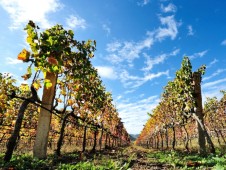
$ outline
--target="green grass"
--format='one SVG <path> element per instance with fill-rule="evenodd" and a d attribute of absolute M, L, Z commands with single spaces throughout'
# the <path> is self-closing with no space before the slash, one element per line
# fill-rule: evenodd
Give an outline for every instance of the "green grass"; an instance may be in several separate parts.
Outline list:
<path fill-rule="evenodd" d="M 51 162 L 49 159 L 45 160 L 39 160 L 34 158 L 29 155 L 25 154 L 21 155 L 13 155 L 12 160 L 11 158 L 10 162 L 5 163 L 3 160 L 4 156 L 2 153 L 0 156 L 0 168 L 11 169 L 23 170 L 26 169 L 47 169 Z"/>
<path fill-rule="evenodd" d="M 71 153 L 65 155 L 61 157 L 55 158 L 54 155 L 49 155 L 48 159 L 44 160 L 39 160 L 34 158 L 30 155 L 26 154 L 20 155 L 13 155 L 13 156 L 10 162 L 6 163 L 5 164 L 3 160 L 4 156 L 2 153 L 0 156 L 0 169 L 14 169 L 18 170 L 31 169 L 49 169 L 70 170 L 120 170 L 124 170 L 128 169 L 133 155 L 131 156 L 126 160 L 123 159 L 118 157 L 120 159 L 113 159 L 109 158 L 109 155 L 102 155 L 98 154 L 91 157 L 85 157 L 84 155 L 84 160 L 80 162 L 78 153 Z"/>
<path fill-rule="evenodd" d="M 64 153 L 61 157 L 57 157 L 53 155 L 48 155 L 48 158 L 45 160 L 41 160 L 33 158 L 30 154 L 24 154 L 20 155 L 14 154 L 10 162 L 4 163 L 3 159 L 5 154 L 0 154 L 0 169 L 14 169 L 18 170 L 31 169 L 42 169 L 75 170 L 126 170 L 130 168 L 136 167 L 141 168 L 159 168 L 164 167 L 168 169 L 182 169 L 186 170 L 201 169 L 226 170 L 226 153 L 221 150 L 217 150 L 217 154 L 210 154 L 205 157 L 201 156 L 196 153 L 192 153 L 176 151 L 158 151 L 135 146 L 132 146 L 124 148 L 120 148 L 116 150 L 105 150 L 101 152 L 93 153 L 85 152 L 87 153 L 74 152 L 68 153 Z"/>
<path fill-rule="evenodd" d="M 176 151 L 167 151 L 163 152 L 161 151 L 157 151 L 152 153 L 147 154 L 147 156 L 150 160 L 154 160 L 153 159 L 157 162 L 158 162 L 171 165 L 172 166 L 177 169 L 202 169 L 209 168 L 213 169 L 226 170 L 226 154 L 222 155 L 215 155 L 211 154 L 206 157 L 201 156 L 195 153 L 183 153 Z"/>

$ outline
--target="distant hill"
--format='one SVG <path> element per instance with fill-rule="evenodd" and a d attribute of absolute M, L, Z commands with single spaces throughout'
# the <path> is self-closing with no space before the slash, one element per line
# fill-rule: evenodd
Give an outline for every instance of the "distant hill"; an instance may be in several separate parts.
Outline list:
<path fill-rule="evenodd" d="M 139 135 L 140 134 L 128 134 L 130 135 L 130 139 L 133 141 L 135 141 Z"/>

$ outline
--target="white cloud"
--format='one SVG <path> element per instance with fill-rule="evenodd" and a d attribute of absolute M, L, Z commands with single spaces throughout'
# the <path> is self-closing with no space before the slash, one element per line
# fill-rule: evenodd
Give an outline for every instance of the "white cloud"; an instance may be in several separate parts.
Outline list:
<path fill-rule="evenodd" d="M 193 54 L 189 56 L 188 56 L 191 60 L 197 58 L 198 57 L 202 57 L 207 54 L 208 50 L 203 50 L 205 51 L 198 52 Z"/>
<path fill-rule="evenodd" d="M 192 25 L 188 25 L 187 27 L 188 31 L 188 35 L 191 36 L 195 35 L 194 34 L 193 28 Z"/>
<path fill-rule="evenodd" d="M 134 59 L 139 58 L 142 51 L 142 50 L 150 48 L 153 45 L 154 41 L 152 34 L 151 35 L 148 31 L 147 33 L 147 37 L 143 40 L 138 42 L 128 41 L 121 42 L 117 41 L 107 44 L 107 46 L 106 51 L 112 53 L 107 56 L 107 60 L 108 60 L 112 63 L 117 64 L 124 61 L 128 62 L 131 66 Z"/>
<path fill-rule="evenodd" d="M 107 56 L 107 60 L 111 62 L 113 64 L 117 64 L 123 61 L 124 61 L 124 59 L 118 55 L 114 54 L 110 54 Z"/>
<path fill-rule="evenodd" d="M 107 36 L 109 36 L 111 32 L 111 30 L 109 26 L 105 24 L 102 25 L 103 30 L 107 33 Z"/>
<path fill-rule="evenodd" d="M 132 62 L 136 59 L 139 58 L 143 50 L 148 49 L 157 41 L 161 41 L 167 37 L 169 37 L 173 40 L 175 39 L 178 33 L 178 28 L 176 28 L 180 25 L 175 21 L 174 15 L 170 16 L 164 17 L 160 17 L 161 24 L 164 26 L 166 25 L 166 27 L 160 27 L 156 30 L 152 31 L 147 31 L 145 39 L 137 42 L 130 41 L 126 41 L 120 42 L 118 39 L 114 42 L 107 44 L 107 46 L 106 51 L 111 53 L 107 55 L 107 60 L 114 64 L 118 64 L 125 61 L 128 62 L 128 66 L 132 67 L 133 66 Z M 179 53 L 179 49 L 176 50 L 175 53 Z"/>
<path fill-rule="evenodd" d="M 162 25 L 166 25 L 168 27 L 161 27 L 156 30 L 156 34 L 155 38 L 161 41 L 162 40 L 166 38 L 166 37 L 170 37 L 173 41 L 175 39 L 178 33 L 178 28 L 177 28 L 179 25 L 176 21 L 174 17 L 174 15 L 170 16 L 164 17 L 160 17 L 160 21 Z"/>
<path fill-rule="evenodd" d="M 123 93 L 127 94 L 132 93 L 136 90 L 134 89 L 132 90 L 128 90 Z"/>
<path fill-rule="evenodd" d="M 159 77 L 164 76 L 162 75 L 168 76 L 169 74 L 169 70 L 163 72 L 151 73 L 145 73 L 145 75 L 143 76 L 134 76 L 129 74 L 127 70 L 123 70 L 119 75 L 119 79 L 120 79 L 124 86 L 124 87 L 129 88 L 133 88 L 131 89 L 137 88 L 146 83 L 147 82 Z"/>
<path fill-rule="evenodd" d="M 180 51 L 180 49 L 175 49 L 175 50 L 168 54 L 166 53 L 160 55 L 154 58 L 152 58 L 145 53 L 143 54 L 146 59 L 146 67 L 142 68 L 142 70 L 146 72 L 150 71 L 153 67 L 153 66 L 164 62 L 167 58 L 167 57 L 172 56 L 176 56 Z"/>
<path fill-rule="evenodd" d="M 107 46 L 106 50 L 109 52 L 114 52 L 120 49 L 120 48 L 122 44 L 120 42 L 117 41 L 107 44 Z"/>
<path fill-rule="evenodd" d="M 226 86 L 225 85 L 221 85 L 216 88 L 214 88 L 207 90 L 206 90 L 202 93 L 203 99 L 203 105 L 205 102 L 207 97 L 211 98 L 216 97 L 218 98 L 216 99 L 220 100 L 222 97 L 223 96 L 221 92 L 219 91 L 221 90 L 225 90 L 226 88 Z"/>
<path fill-rule="evenodd" d="M 63 7 L 63 5 L 57 0 L 41 0 L 37 1 L 25 0 L 0 0 L 0 4 L 3 8 L 5 10 L 9 13 L 10 17 L 12 20 L 12 24 L 10 27 L 11 29 L 15 29 L 19 28 L 29 21 L 29 20 L 33 20 L 34 22 L 39 24 L 42 28 L 47 28 L 51 26 L 49 25 L 52 25 L 47 17 L 48 14 L 55 12 Z"/>
<path fill-rule="evenodd" d="M 163 6 L 165 5 L 161 4 L 161 8 L 162 12 L 166 13 L 171 12 L 176 12 L 177 10 L 177 8 L 174 4 L 170 3 L 169 2 L 168 6 Z"/>
<path fill-rule="evenodd" d="M 213 67 L 211 66 L 215 64 L 219 61 L 216 59 L 215 59 L 209 63 L 206 67 L 207 68 Z"/>
<path fill-rule="evenodd" d="M 75 29 L 80 28 L 85 29 L 87 24 L 86 23 L 85 19 L 82 18 L 78 16 L 70 15 L 69 18 L 66 19 L 66 22 L 67 26 L 73 29 Z"/>
<path fill-rule="evenodd" d="M 14 58 L 8 57 L 6 59 L 6 64 L 14 65 L 17 64 L 24 63 L 20 60 L 18 60 Z"/>
<path fill-rule="evenodd" d="M 130 80 L 134 80 L 132 81 L 138 80 L 141 78 L 137 76 L 133 76 L 129 75 L 128 71 L 126 70 L 122 70 L 120 74 L 120 80 L 124 83 Z"/>
<path fill-rule="evenodd" d="M 118 101 L 116 105 L 116 109 L 117 108 L 119 112 L 119 116 L 121 117 L 123 122 L 125 122 L 125 124 L 124 124 L 129 133 L 140 133 L 140 132 L 142 129 L 144 124 L 145 124 L 149 117 L 147 114 L 147 112 L 149 112 L 156 107 L 159 101 L 159 100 L 158 96 L 151 96 L 142 100 L 138 100 L 137 102 L 128 102 Z M 136 124 L 135 126 L 133 125 Z"/>
<path fill-rule="evenodd" d="M 123 96 L 119 95 L 118 97 L 117 95 L 116 101 L 120 100 Z"/>
<path fill-rule="evenodd" d="M 205 81 L 210 79 L 226 71 L 226 69 L 218 69 L 218 70 L 214 72 L 214 73 L 207 77 L 205 77 L 201 80 Z"/>
<path fill-rule="evenodd" d="M 141 0 L 143 1 L 136 3 L 140 6 L 144 6 L 148 4 L 149 2 L 150 4 L 150 0 Z"/>
<path fill-rule="evenodd" d="M 170 56 L 175 56 L 179 54 L 180 50 L 181 49 L 176 49 L 170 53 Z"/>
<path fill-rule="evenodd" d="M 221 79 L 214 81 L 203 84 L 203 86 L 201 87 L 206 88 L 215 88 L 217 84 L 218 85 L 224 82 L 226 82 L 226 78 L 222 78 L 224 79 Z M 218 86 L 217 88 L 219 89 Z"/>
<path fill-rule="evenodd" d="M 119 55 L 123 57 L 125 59 L 130 63 L 135 59 L 140 57 L 139 56 L 139 55 L 143 49 L 148 48 L 150 48 L 153 43 L 153 39 L 152 39 L 148 37 L 148 38 L 142 41 L 137 43 L 131 42 L 124 42 L 123 46 L 119 51 Z"/>
<path fill-rule="evenodd" d="M 102 78 L 112 79 L 116 79 L 117 77 L 115 72 L 113 68 L 112 67 L 104 66 L 97 66 L 94 68 L 97 68 L 98 72 L 98 73 L 101 77 Z"/>
<path fill-rule="evenodd" d="M 226 44 L 226 40 L 224 40 L 221 42 L 222 43 L 220 44 L 225 46 Z"/>
<path fill-rule="evenodd" d="M 124 86 L 124 87 L 129 88 L 128 93 L 139 87 L 145 83 L 151 81 L 155 78 L 166 75 L 169 79 L 169 70 L 157 72 L 158 73 L 149 73 L 153 66 L 161 63 L 165 61 L 167 57 L 172 56 L 176 56 L 180 51 L 180 49 L 176 49 L 170 53 L 161 55 L 154 58 L 147 57 L 147 56 L 146 51 L 152 47 L 155 42 L 161 41 L 168 37 L 174 40 L 178 33 L 178 27 L 181 25 L 175 20 L 174 15 L 163 17 L 161 15 L 159 18 L 161 23 L 161 27 L 153 31 L 147 31 L 146 36 L 144 39 L 136 42 L 132 41 L 121 41 L 117 40 L 111 43 L 107 44 L 106 50 L 108 53 L 106 56 L 107 60 L 111 62 L 117 69 L 118 77 Z M 142 54 L 147 58 L 146 67 L 142 68 L 143 73 L 138 76 L 136 75 L 130 75 L 128 69 L 132 69 L 134 64 L 134 60 L 140 58 Z"/>
<path fill-rule="evenodd" d="M 169 70 L 166 70 L 168 71 L 153 73 L 147 74 L 143 77 L 139 78 L 141 79 L 137 81 L 135 81 L 133 86 L 131 86 L 131 88 L 135 88 L 139 87 L 145 83 L 154 79 L 155 78 L 162 77 L 160 76 L 166 75 L 164 76 L 169 76 Z"/>
<path fill-rule="evenodd" d="M 208 51 L 209 50 L 206 50 L 196 53 L 198 57 L 203 57 Z"/>
<path fill-rule="evenodd" d="M 141 98 L 145 96 L 145 94 L 140 94 L 139 97 Z"/>
<path fill-rule="evenodd" d="M 204 88 L 202 88 L 203 104 L 204 104 L 206 100 L 207 97 L 211 98 L 213 97 L 217 97 L 218 101 L 219 100 L 223 97 L 223 95 L 220 91 L 222 90 L 226 90 L 226 83 L 225 85 L 226 79 L 221 79 L 219 80 L 218 80 L 204 84 L 202 87 Z"/>
<path fill-rule="evenodd" d="M 163 54 L 152 59 L 152 57 L 151 59 L 149 55 L 148 57 L 148 55 L 144 53 L 144 57 L 146 58 L 146 68 L 145 66 L 142 70 L 146 72 L 150 71 L 153 67 L 153 66 L 164 62 L 167 56 L 166 54 Z"/>
<path fill-rule="evenodd" d="M 169 70 L 168 70 L 164 72 L 161 72 L 147 74 L 143 79 L 145 80 L 145 82 L 149 80 L 151 80 L 155 78 L 159 77 L 163 75 L 167 75 L 166 76 L 169 74 Z"/>

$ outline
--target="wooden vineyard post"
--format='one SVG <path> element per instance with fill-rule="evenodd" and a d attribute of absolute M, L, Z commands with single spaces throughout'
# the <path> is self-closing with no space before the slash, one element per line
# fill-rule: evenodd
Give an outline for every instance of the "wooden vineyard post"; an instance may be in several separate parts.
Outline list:
<path fill-rule="evenodd" d="M 52 114 L 47 110 L 52 110 L 53 102 L 55 95 L 55 89 L 57 78 L 57 76 L 53 73 L 47 72 L 46 74 L 46 78 L 48 81 L 49 79 L 52 84 L 52 86 L 48 88 L 44 86 L 42 100 L 42 106 L 45 108 L 41 108 L 40 113 L 38 120 L 38 124 L 35 142 L 33 150 L 33 154 L 35 158 L 36 157 L 40 159 L 46 158 L 47 156 L 47 148 L 49 129 L 50 131 L 51 116 Z"/>
<path fill-rule="evenodd" d="M 205 155 L 206 153 L 206 147 L 205 136 L 207 139 L 207 141 L 211 148 L 211 153 L 215 153 L 215 149 L 211 139 L 209 135 L 206 130 L 204 123 L 203 117 L 204 117 L 202 106 L 202 102 L 201 87 L 201 74 L 197 72 L 195 72 L 193 73 L 194 89 L 194 93 L 196 105 L 196 110 L 194 115 L 193 116 L 195 119 L 197 123 L 198 133 L 199 153 Z"/>
<path fill-rule="evenodd" d="M 193 73 L 194 89 L 195 96 L 196 108 L 196 114 L 199 119 L 201 122 L 202 124 L 203 122 L 203 117 L 204 117 L 203 113 L 202 104 L 201 87 L 200 85 L 201 81 L 201 75 L 199 73 L 195 72 Z M 198 137 L 199 149 L 199 153 L 202 154 L 206 154 L 206 145 L 204 131 L 203 132 L 201 125 L 200 127 L 200 123 L 197 122 Z"/>

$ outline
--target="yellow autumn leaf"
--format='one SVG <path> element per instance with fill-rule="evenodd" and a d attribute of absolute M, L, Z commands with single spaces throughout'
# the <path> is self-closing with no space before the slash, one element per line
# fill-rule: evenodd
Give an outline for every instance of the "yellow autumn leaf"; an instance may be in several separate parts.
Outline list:
<path fill-rule="evenodd" d="M 23 49 L 18 55 L 17 59 L 20 60 L 24 61 L 28 61 L 28 60 L 30 56 L 30 52 L 25 49 Z"/>
<path fill-rule="evenodd" d="M 71 99 L 68 100 L 68 105 L 71 106 L 73 105 L 74 101 Z"/>
<path fill-rule="evenodd" d="M 30 89 L 28 84 L 21 84 L 20 87 L 21 90 L 24 91 L 29 91 Z"/>
<path fill-rule="evenodd" d="M 39 81 L 36 81 L 33 83 L 33 87 L 37 90 L 42 87 L 41 86 L 41 85 Z"/>

